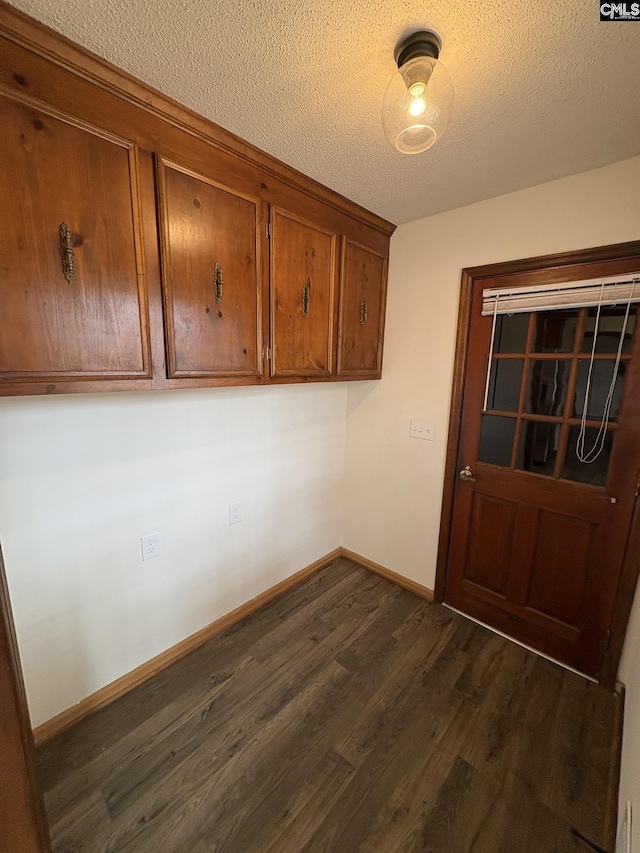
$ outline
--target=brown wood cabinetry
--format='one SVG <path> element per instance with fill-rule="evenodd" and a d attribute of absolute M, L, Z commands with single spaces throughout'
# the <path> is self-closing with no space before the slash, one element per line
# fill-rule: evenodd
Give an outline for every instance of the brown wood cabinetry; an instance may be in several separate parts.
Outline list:
<path fill-rule="evenodd" d="M 261 376 L 262 370 L 262 244 L 266 234 L 259 200 L 242 195 L 201 175 L 196 175 L 159 157 L 158 162 L 158 181 L 162 230 L 162 261 L 169 377 Z"/>
<path fill-rule="evenodd" d="M 345 378 L 375 378 L 381 376 L 384 317 L 386 298 L 387 260 L 385 256 L 345 238 L 342 245 L 339 327 L 337 362 L 337 376 Z"/>
<path fill-rule="evenodd" d="M 337 242 L 337 236 L 330 231 L 299 219 L 290 213 L 273 208 L 271 219 L 271 260 L 272 376 L 277 377 L 329 377 L 332 371 Z"/>
<path fill-rule="evenodd" d="M 76 122 L 24 102 L 1 96 L 2 131 L 0 135 L 0 185 L 2 189 L 0 257 L 0 375 L 1 379 L 63 381 L 74 379 L 138 379 L 150 376 L 147 303 L 141 248 L 136 151 L 133 145 L 93 127 Z"/>
<path fill-rule="evenodd" d="M 0 395 L 205 386 L 367 378 L 380 375 L 386 263 L 393 226 L 190 111 L 0 2 Z M 271 209 L 271 238 L 266 232 Z"/>

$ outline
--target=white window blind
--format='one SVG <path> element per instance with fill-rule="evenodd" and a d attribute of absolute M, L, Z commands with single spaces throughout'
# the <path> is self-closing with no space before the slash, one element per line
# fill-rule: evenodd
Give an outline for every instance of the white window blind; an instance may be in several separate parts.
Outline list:
<path fill-rule="evenodd" d="M 492 316 L 496 314 L 507 314 L 588 307 L 622 305 L 640 302 L 640 271 L 632 273 L 605 278 L 523 287 L 512 291 L 500 288 L 483 290 L 482 314 Z"/>

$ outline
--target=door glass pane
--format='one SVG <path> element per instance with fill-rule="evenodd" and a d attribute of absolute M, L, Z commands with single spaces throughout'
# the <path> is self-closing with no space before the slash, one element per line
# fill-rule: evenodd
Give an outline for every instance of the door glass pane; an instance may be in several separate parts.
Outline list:
<path fill-rule="evenodd" d="M 479 461 L 509 467 L 511 463 L 512 450 L 516 423 L 516 419 L 497 416 L 483 415 L 482 422 L 479 456 Z"/>
<path fill-rule="evenodd" d="M 570 310 L 556 310 L 536 313 L 536 330 L 534 342 L 534 352 L 542 353 L 553 352 L 572 352 L 579 313 L 577 309 Z"/>
<path fill-rule="evenodd" d="M 604 486 L 606 482 L 614 437 L 612 431 L 607 431 L 602 452 L 591 464 L 580 462 L 576 454 L 576 446 L 581 427 L 575 426 L 570 428 L 569 440 L 564 467 L 562 473 L 563 478 L 599 486 Z M 583 452 L 588 453 L 594 445 L 599 431 L 595 428 L 586 428 Z"/>
<path fill-rule="evenodd" d="M 603 353 L 617 353 L 626 311 L 626 306 L 615 306 L 617 307 L 602 308 L 598 330 L 596 346 L 596 352 Z M 582 351 L 588 353 L 592 351 L 597 308 L 590 308 L 587 315 Z M 636 320 L 637 310 L 636 306 L 631 306 L 626 328 L 622 352 L 625 353 L 630 351 Z"/>
<path fill-rule="evenodd" d="M 517 412 L 518 408 L 523 365 L 523 359 L 511 359 L 499 360 L 493 359 L 491 367 L 487 408 L 496 410 Z"/>
<path fill-rule="evenodd" d="M 560 415 L 563 411 L 566 389 L 566 381 L 568 377 L 570 361 L 560 360 L 545 360 L 537 359 L 530 362 L 529 389 L 525 403 L 525 412 L 548 415 Z"/>
<path fill-rule="evenodd" d="M 522 313 L 512 315 L 498 315 L 496 318 L 496 325 L 493 351 L 497 353 L 525 353 L 528 325 L 530 313 Z"/>
<path fill-rule="evenodd" d="M 517 468 L 539 474 L 551 476 L 554 472 L 555 464 L 560 438 L 562 423 L 551 423 L 524 421 L 518 454 Z"/>
<path fill-rule="evenodd" d="M 587 418 L 599 420 L 603 417 L 606 400 L 609 393 L 614 371 L 615 361 L 594 361 L 591 377 Z M 573 416 L 581 418 L 583 414 L 590 362 L 589 360 L 580 360 L 579 365 Z M 610 409 L 610 421 L 617 421 L 626 371 L 626 363 L 621 362 L 619 366 Z"/>

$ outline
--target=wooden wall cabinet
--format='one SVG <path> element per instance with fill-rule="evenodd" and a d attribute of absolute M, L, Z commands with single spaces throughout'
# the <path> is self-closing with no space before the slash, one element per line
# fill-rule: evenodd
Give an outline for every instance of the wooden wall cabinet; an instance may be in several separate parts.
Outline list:
<path fill-rule="evenodd" d="M 157 169 L 161 230 L 161 254 L 169 378 L 186 377 L 261 377 L 263 372 L 262 318 L 263 304 L 263 256 L 265 252 L 266 225 L 260 200 L 244 195 L 205 176 L 196 174 L 162 158 L 157 158 Z"/>
<path fill-rule="evenodd" d="M 191 112 L 0 1 L 0 395 L 211 386 L 368 378 L 380 376 L 387 261 L 392 225 Z"/>
<path fill-rule="evenodd" d="M 0 379 L 17 381 L 38 379 L 53 383 L 75 380 L 133 380 L 150 377 L 149 322 L 140 226 L 137 151 L 133 144 L 90 125 L 3 95 L 0 99 L 2 130 L 0 134 L 0 184 L 2 188 L 0 256 Z"/>
<path fill-rule="evenodd" d="M 342 242 L 337 364 L 337 375 L 341 378 L 376 378 L 381 376 L 384 317 L 386 302 L 387 256 L 345 238 Z"/>
<path fill-rule="evenodd" d="M 302 220 L 288 212 L 273 207 L 271 221 L 271 372 L 273 378 L 292 377 L 330 378 L 332 372 L 334 353 L 334 310 L 337 275 L 337 235 L 319 226 Z"/>

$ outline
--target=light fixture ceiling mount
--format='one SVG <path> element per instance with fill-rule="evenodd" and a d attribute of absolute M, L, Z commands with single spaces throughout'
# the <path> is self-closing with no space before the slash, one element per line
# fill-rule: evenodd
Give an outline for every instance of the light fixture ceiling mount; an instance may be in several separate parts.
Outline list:
<path fill-rule="evenodd" d="M 394 58 L 399 69 L 408 62 L 413 59 L 425 56 L 438 60 L 442 45 L 441 39 L 434 31 L 426 30 L 419 30 L 397 44 L 394 53 Z"/>
<path fill-rule="evenodd" d="M 400 152 L 410 154 L 420 153 L 433 146 L 447 127 L 453 106 L 453 86 L 447 70 L 439 59 L 442 43 L 438 34 L 430 30 L 421 30 L 411 34 L 396 45 L 394 56 L 398 69 L 388 84 L 383 100 L 382 121 L 385 134 L 392 145 Z"/>

